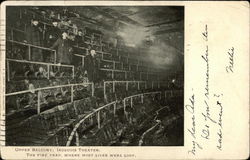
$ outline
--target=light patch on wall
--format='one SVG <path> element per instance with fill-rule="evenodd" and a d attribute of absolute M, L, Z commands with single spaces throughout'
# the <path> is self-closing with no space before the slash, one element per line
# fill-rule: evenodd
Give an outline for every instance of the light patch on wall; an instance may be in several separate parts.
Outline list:
<path fill-rule="evenodd" d="M 168 45 L 165 43 L 162 42 L 155 44 L 149 47 L 148 53 L 150 60 L 151 61 L 156 65 L 173 65 L 177 62 L 175 62 L 176 58 L 176 54 L 179 54 L 174 47 Z"/>
<path fill-rule="evenodd" d="M 135 47 L 143 42 L 149 34 L 150 33 L 146 32 L 146 29 L 145 28 L 135 27 L 127 27 L 122 30 L 118 31 L 117 34 L 123 38 L 126 45 L 128 46 Z"/>

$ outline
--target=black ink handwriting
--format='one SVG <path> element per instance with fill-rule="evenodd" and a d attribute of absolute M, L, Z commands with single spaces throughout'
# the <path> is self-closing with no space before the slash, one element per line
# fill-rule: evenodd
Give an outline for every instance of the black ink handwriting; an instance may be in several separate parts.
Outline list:
<path fill-rule="evenodd" d="M 188 151 L 189 155 L 191 153 L 194 155 L 196 155 L 196 145 L 199 149 L 203 149 L 201 145 L 195 141 L 192 141 L 192 150 L 190 150 Z"/>
<path fill-rule="evenodd" d="M 227 73 L 233 73 L 234 65 L 234 47 L 232 47 L 232 49 L 231 47 L 227 53 L 229 57 L 229 64 L 230 65 L 226 66 L 226 69 Z"/>

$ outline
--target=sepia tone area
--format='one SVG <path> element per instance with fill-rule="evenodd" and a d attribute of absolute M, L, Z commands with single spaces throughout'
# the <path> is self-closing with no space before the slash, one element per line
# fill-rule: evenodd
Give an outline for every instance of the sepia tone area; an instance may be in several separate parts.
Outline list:
<path fill-rule="evenodd" d="M 184 146 L 184 114 L 183 110 L 184 90 L 184 7 L 179 6 L 65 6 L 6 6 L 6 92 L 5 96 L 6 102 L 6 146 Z"/>

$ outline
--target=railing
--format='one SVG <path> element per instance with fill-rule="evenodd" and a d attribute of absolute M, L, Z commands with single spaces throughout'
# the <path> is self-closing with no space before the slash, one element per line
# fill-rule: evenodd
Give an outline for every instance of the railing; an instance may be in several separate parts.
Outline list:
<path fill-rule="evenodd" d="M 43 65 L 47 66 L 47 79 L 51 78 L 50 77 L 50 66 L 56 66 L 65 67 L 72 68 L 72 78 L 74 78 L 74 66 L 72 65 L 65 65 L 61 64 L 47 63 L 42 62 L 30 61 L 24 60 L 8 59 L 8 58 L 6 59 L 7 63 L 7 80 L 10 81 L 10 67 L 9 63 L 10 61 L 14 62 L 27 63 L 34 64 Z"/>
<path fill-rule="evenodd" d="M 115 85 L 118 83 L 125 83 L 126 85 L 126 90 L 128 91 L 129 82 L 130 83 L 136 83 L 137 85 L 137 90 L 140 90 L 141 86 L 141 85 L 139 84 L 144 83 L 144 85 L 145 89 L 149 88 L 148 86 L 148 82 L 144 81 L 104 81 L 104 89 L 103 87 L 104 91 L 103 90 L 104 94 L 104 98 L 107 102 L 107 95 L 106 90 L 107 92 L 106 88 L 107 84 L 112 84 L 112 91 L 114 94 L 115 90 Z M 150 82 L 151 84 L 150 88 L 152 89 L 157 88 L 159 89 L 161 86 L 161 84 L 167 84 L 167 82 L 163 81 L 152 81 Z"/>
<path fill-rule="evenodd" d="M 11 33 L 10 32 L 11 36 L 10 34 L 11 40 L 14 40 L 14 31 L 24 34 L 27 33 L 25 31 L 17 28 L 10 27 L 9 29 Z"/>
<path fill-rule="evenodd" d="M 128 87 L 129 83 L 137 83 L 137 87 L 139 91 L 140 89 L 140 83 L 145 83 L 145 87 L 146 85 L 146 81 L 105 81 L 104 84 L 104 89 L 103 87 L 104 91 L 104 100 L 108 101 L 107 100 L 107 96 L 106 89 L 107 84 L 112 84 L 112 91 L 114 94 L 115 90 L 115 85 L 118 83 L 125 83 L 126 85 L 126 90 L 128 90 Z"/>
<path fill-rule="evenodd" d="M 114 116 L 116 114 L 117 106 L 118 101 L 114 101 L 112 102 L 107 104 L 97 109 L 91 113 L 86 116 L 77 123 L 74 127 L 70 135 L 66 144 L 66 146 L 70 146 L 75 134 L 76 141 L 76 145 L 79 146 L 79 135 L 77 131 L 77 130 L 80 126 L 80 125 L 84 124 L 85 121 L 90 118 L 96 114 L 97 114 L 97 121 L 98 129 L 102 128 L 101 127 L 101 118 L 100 120 L 101 115 L 100 114 L 102 110 L 107 108 L 113 105 L 113 112 Z M 133 98 L 136 97 L 140 96 L 141 98 L 141 103 L 144 103 L 144 100 L 143 100 L 146 95 L 152 95 L 158 94 L 160 95 L 163 93 L 159 91 L 155 92 L 149 92 L 135 95 L 127 97 L 123 99 L 123 103 L 125 116 L 127 119 L 126 108 L 126 100 L 131 99 L 131 104 L 133 107 Z M 161 96 L 159 97 L 162 98 Z"/>
<path fill-rule="evenodd" d="M 108 60 L 103 58 L 105 57 L 102 55 L 106 54 L 109 55 L 113 55 L 113 54 L 102 51 L 97 51 L 97 54 L 101 54 L 101 58 L 102 56 L 101 60 L 104 61 L 113 63 L 113 68 L 115 71 L 115 63 L 121 63 L 123 66 L 123 62 L 112 60 Z M 134 59 L 136 60 L 136 64 L 132 64 L 132 65 L 136 65 L 137 66 L 137 70 L 138 72 L 138 68 L 139 66 L 146 67 L 148 71 L 149 69 L 148 65 L 146 64 L 147 65 L 143 65 L 143 62 L 145 62 L 144 60 Z M 119 56 L 119 59 L 121 59 L 121 57 L 125 57 L 126 58 L 126 62 L 127 64 L 129 60 L 127 59 L 129 58 L 133 58 L 133 57 L 118 55 L 118 53 L 115 55 Z M 75 46 L 73 47 L 85 50 L 89 50 L 90 49 L 83 47 Z M 164 69 L 162 68 L 158 68 L 160 67 L 156 68 L 157 67 L 153 68 L 151 67 L 150 69 L 160 70 Z M 83 60 L 85 56 L 83 55 L 75 54 L 75 55 L 83 58 Z M 155 72 L 150 71 L 153 73 L 158 73 L 162 71 L 153 71 Z M 106 70 L 104 67 L 103 70 Z"/>
<path fill-rule="evenodd" d="M 130 98 L 130 105 L 132 109 L 133 107 L 133 98 L 138 97 L 142 98 L 141 99 L 141 103 L 144 103 L 144 96 L 147 95 L 152 95 L 152 94 L 154 95 L 159 94 L 160 96 L 160 100 L 161 98 L 161 93 L 162 95 L 161 91 L 158 91 L 154 92 L 150 92 L 138 94 L 127 97 L 123 99 L 123 108 L 124 106 L 123 110 L 124 108 L 124 113 L 126 116 L 127 118 L 126 106 L 127 108 L 127 100 L 128 102 Z"/>
<path fill-rule="evenodd" d="M 146 74 L 147 80 L 149 79 L 149 75 L 155 74 L 157 79 L 158 80 L 159 80 L 160 72 L 161 71 L 150 71 L 144 72 L 146 71 L 140 71 L 138 70 L 139 64 L 136 65 L 136 71 L 126 70 L 124 70 L 123 66 L 123 62 L 116 61 L 112 60 L 106 60 L 102 58 L 101 61 L 108 62 L 112 63 L 113 66 L 112 69 L 104 68 L 100 68 L 101 71 L 107 71 L 111 72 L 111 76 L 113 80 L 114 76 L 114 73 L 117 72 L 121 72 L 125 73 L 125 79 L 127 78 L 127 74 L 130 73 L 132 73 L 139 72 L 140 78 L 141 81 L 142 79 L 142 74 Z M 82 66 L 84 66 L 84 59 L 86 56 L 78 54 L 73 54 L 76 56 L 81 58 L 82 60 Z M 119 63 L 122 65 L 122 70 L 116 69 L 116 64 Z M 129 68 L 131 68 L 131 65 L 129 65 Z M 148 68 L 147 69 L 148 71 Z"/>
<path fill-rule="evenodd" d="M 127 73 L 130 72 L 140 72 L 140 79 L 141 81 L 141 76 L 142 74 L 146 74 L 147 76 L 147 81 L 148 79 L 148 74 L 152 73 L 153 74 L 157 74 L 157 77 L 159 77 L 159 73 L 161 73 L 161 71 L 157 69 L 161 69 L 160 68 L 156 68 L 148 67 L 147 65 L 143 65 L 144 60 L 135 59 L 137 63 L 135 64 L 129 64 L 129 68 L 131 68 L 131 65 L 136 65 L 136 71 L 120 70 L 116 69 L 115 65 L 116 63 L 120 63 L 122 65 L 122 69 L 123 69 L 124 63 L 119 61 L 109 60 L 104 59 L 104 54 L 113 55 L 113 54 L 101 51 L 97 51 L 97 53 L 100 53 L 103 61 L 109 62 L 113 64 L 113 69 L 110 69 L 102 68 L 99 70 L 106 71 L 111 71 L 112 73 L 112 78 L 114 78 L 114 72 L 124 72 L 125 74 L 125 78 L 127 78 Z M 56 50 L 55 50 L 48 48 L 43 47 L 21 42 L 16 41 L 12 40 L 7 40 L 7 42 L 14 43 L 26 46 L 28 47 L 28 59 L 30 62 L 31 58 L 31 53 L 32 55 L 31 49 L 32 47 L 44 50 L 46 50 L 54 52 L 54 63 L 56 63 L 56 59 L 57 55 Z M 121 57 L 125 57 L 128 64 L 129 59 L 134 57 L 127 56 L 123 56 L 119 55 L 119 59 L 121 60 Z M 84 63 L 84 55 L 76 54 L 74 55 L 82 58 L 82 66 Z M 139 71 L 138 67 L 146 67 L 147 72 L 141 71 Z M 81 49 L 88 50 L 88 49 L 84 47 L 74 46 L 72 46 Z M 150 71 L 149 73 L 149 70 L 158 70 L 156 71 Z M 118 56 L 118 53 L 117 54 Z"/>
<path fill-rule="evenodd" d="M 6 61 L 7 59 L 7 80 L 10 81 L 10 70 L 9 63 L 10 61 L 14 62 L 27 63 L 34 64 L 45 65 L 47 68 L 47 79 L 50 79 L 50 73 L 49 75 L 50 70 L 50 66 L 52 66 L 67 67 L 72 68 L 72 78 L 74 78 L 74 66 L 72 65 L 66 65 L 60 64 L 48 63 L 32 61 L 23 60 L 11 59 L 7 58 Z M 107 71 L 111 71 L 112 73 L 112 78 L 114 78 L 114 72 L 124 72 L 125 74 L 125 78 L 127 78 L 127 73 L 133 72 L 137 72 L 135 71 L 128 71 L 122 70 L 108 69 L 102 68 L 99 70 Z M 140 72 L 140 80 L 141 78 L 141 74 L 147 74 L 147 80 L 148 78 L 149 73 L 147 72 Z M 82 55 L 75 54 L 76 56 L 83 57 L 82 60 L 82 64 L 84 64 L 84 56 Z"/>
<path fill-rule="evenodd" d="M 157 122 L 156 118 L 159 112 L 160 111 L 166 108 L 168 108 L 168 106 L 165 106 L 161 108 L 154 112 L 156 112 L 156 117 L 155 115 L 154 121 L 157 123 L 143 133 L 139 141 L 138 146 L 142 146 L 144 142 L 144 140 L 146 136 L 147 135 L 159 125 L 161 124 L 161 121 L 158 120 Z M 167 124 L 171 124 L 172 122 L 173 121 L 177 119 L 176 117 L 172 118 L 171 117 L 170 122 L 169 120 Z"/>
<path fill-rule="evenodd" d="M 131 54 L 131 51 L 128 50 L 130 50 L 129 47 L 125 47 L 126 50 L 127 48 L 127 52 L 128 52 L 126 57 L 128 58 L 129 57 L 134 58 L 135 56 L 135 54 Z M 39 23 L 43 24 L 43 28 L 46 28 L 46 26 L 52 26 L 52 24 L 50 24 L 47 22 L 39 21 Z M 118 54 L 120 51 L 120 50 L 124 50 L 124 48 L 113 48 L 114 51 L 115 49 L 117 56 Z M 30 12 L 34 17 L 36 13 L 37 14 L 39 14 L 34 12 L 34 11 L 27 9 L 26 8 L 25 12 Z M 73 29 L 77 29 L 76 28 L 68 25 L 63 24 L 63 25 Z M 20 13 L 20 17 L 21 17 L 24 11 L 21 11 Z M 49 18 L 43 16 L 43 18 L 49 20 Z M 100 34 L 93 33 L 94 37 L 96 35 L 98 35 Z M 19 29 L 11 28 L 11 30 L 17 30 Z M 24 32 L 26 31 L 19 30 L 19 31 Z M 100 42 L 102 42 L 101 38 L 100 37 Z M 79 30 L 81 27 L 78 26 Z M 97 44 L 93 44 L 91 45 L 95 45 Z M 136 52 L 135 50 L 132 52 Z M 106 54 L 110 54 L 112 53 L 108 53 Z M 138 62 L 139 64 L 139 61 L 137 58 Z M 136 56 L 140 57 L 139 55 Z M 104 51 L 103 54 L 105 54 Z M 130 56 L 133 55 L 132 57 Z M 89 38 L 91 38 L 90 36 Z M 25 27 L 26 29 L 26 26 Z M 12 35 L 13 37 L 13 34 Z"/>
<path fill-rule="evenodd" d="M 148 94 L 152 95 L 152 94 L 154 95 L 159 94 L 159 98 L 162 99 L 162 93 L 164 93 L 164 98 L 165 100 L 168 96 L 170 97 L 177 96 L 181 93 L 183 93 L 183 91 L 181 90 L 172 91 L 174 90 L 167 90 L 169 91 L 160 92 L 162 91 L 151 92 L 143 93 L 130 96 L 123 99 L 123 105 L 124 113 L 127 119 L 128 119 L 127 112 L 126 113 L 127 101 L 131 100 L 130 101 L 130 107 L 133 108 L 133 98 L 140 97 L 141 99 L 141 103 L 144 103 L 144 96 L 146 95 L 150 95 Z M 154 100 L 154 97 L 153 98 Z"/>
<path fill-rule="evenodd" d="M 73 91 L 74 93 L 74 88 L 72 87 L 77 86 L 82 86 L 91 85 L 92 87 L 92 91 L 91 93 L 93 97 L 94 95 L 94 84 L 92 83 L 81 83 L 77 84 L 69 84 L 65 85 L 53 86 L 41 88 L 37 88 L 32 90 L 28 90 L 16 92 L 5 94 L 5 97 L 17 95 L 28 93 L 32 93 L 37 94 L 37 114 L 40 114 L 41 98 L 41 92 L 42 90 L 46 90 L 60 88 L 67 87 L 71 87 L 71 102 L 75 101 L 74 100 L 74 96 Z"/>
<path fill-rule="evenodd" d="M 101 128 L 101 123 L 100 114 L 101 110 L 103 110 L 105 108 L 109 107 L 113 105 L 113 113 L 115 116 L 116 112 L 116 107 L 117 101 L 113 101 L 113 102 L 107 104 L 97 109 L 93 112 L 89 114 L 86 116 L 75 125 L 70 135 L 66 144 L 66 146 L 69 146 L 70 145 L 72 140 L 75 134 L 76 140 L 76 145 L 79 146 L 79 135 L 77 131 L 77 130 L 81 124 L 83 124 L 84 121 L 90 118 L 96 114 L 97 114 L 97 120 L 98 128 Z"/>
<path fill-rule="evenodd" d="M 138 146 L 142 146 L 142 145 L 144 141 L 143 142 L 145 135 L 146 137 L 146 133 L 147 134 L 155 128 L 161 123 L 159 122 L 156 123 L 156 124 L 144 132 L 141 137 L 139 141 L 139 142 Z"/>
<path fill-rule="evenodd" d="M 120 70 L 114 69 L 100 68 L 101 71 L 107 71 L 111 72 L 111 76 L 113 80 L 114 78 L 114 72 L 121 72 L 125 73 L 125 79 L 127 79 L 127 74 L 128 72 L 132 72 L 133 71 Z"/>
<path fill-rule="evenodd" d="M 83 55 L 78 54 L 74 54 L 74 56 L 81 57 L 82 65 L 83 67 L 84 65 L 84 60 L 85 56 Z"/>
<path fill-rule="evenodd" d="M 40 49 L 45 50 L 51 51 L 54 52 L 54 63 L 56 63 L 56 57 L 57 59 L 56 50 L 50 49 L 51 48 L 47 48 L 40 46 L 38 46 L 26 43 L 16 41 L 12 40 L 7 40 L 7 42 L 9 42 L 23 45 L 28 47 L 28 60 L 31 60 L 31 47 Z"/>
<path fill-rule="evenodd" d="M 126 70 L 112 69 L 104 68 L 100 68 L 101 71 L 107 71 L 111 72 L 112 80 L 114 77 L 114 72 L 121 72 L 125 73 L 125 80 L 127 77 L 128 73 L 139 73 L 140 75 L 140 79 L 142 79 L 141 76 L 142 78 L 142 74 L 146 74 L 147 76 L 146 80 L 147 79 L 148 81 L 148 75 L 155 75 L 153 74 L 157 75 L 157 79 L 160 79 L 158 78 L 160 74 L 157 72 L 146 72 L 136 71 Z"/>

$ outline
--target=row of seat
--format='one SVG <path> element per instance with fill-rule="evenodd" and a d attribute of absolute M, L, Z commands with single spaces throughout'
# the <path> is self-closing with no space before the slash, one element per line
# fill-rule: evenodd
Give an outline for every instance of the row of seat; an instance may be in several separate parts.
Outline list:
<path fill-rule="evenodd" d="M 119 111 L 118 110 L 117 116 L 113 117 L 114 116 L 109 116 L 109 118 L 105 120 L 102 121 L 100 130 L 95 128 L 97 128 L 97 126 L 91 130 L 86 130 L 78 129 L 78 133 L 80 138 L 80 146 L 97 146 L 118 145 L 126 145 L 131 142 L 125 142 L 133 139 L 129 139 L 133 137 L 127 133 L 135 131 L 132 128 L 132 124 L 129 124 L 124 115 L 123 109 Z M 160 105 L 154 103 L 158 100 L 155 97 L 154 101 L 150 96 L 147 98 L 145 98 L 145 103 L 142 104 L 141 101 L 134 101 L 135 103 L 134 110 L 128 110 L 126 109 L 127 112 L 131 112 L 131 119 L 133 116 L 133 120 L 138 119 L 145 119 L 146 114 L 143 113 L 149 113 L 152 111 L 150 110 L 155 110 Z M 144 108 L 144 112 L 142 112 L 142 108 Z M 73 146 L 75 141 L 73 141 L 72 144 Z M 164 102 L 164 100 L 161 101 Z M 136 126 L 135 123 L 134 126 Z"/>
<path fill-rule="evenodd" d="M 20 61 L 17 62 L 13 61 L 9 61 L 7 67 L 9 72 L 8 72 L 10 79 L 14 80 L 27 78 L 30 79 L 53 78 L 67 77 L 71 77 L 73 76 L 72 69 L 71 67 L 57 66 L 55 66 L 48 68 L 48 64 L 47 66 L 46 63 L 41 64 L 37 63 L 35 64 L 22 62 Z M 137 62 L 133 62 L 132 60 L 129 60 L 129 62 L 118 61 L 108 60 L 104 58 L 100 62 L 100 66 L 101 72 L 108 77 L 109 72 L 111 72 L 115 71 L 114 75 L 126 74 L 131 75 L 141 75 L 139 74 L 142 73 L 145 75 L 149 74 L 150 75 L 155 75 L 151 78 L 153 78 L 156 80 L 157 76 L 161 76 L 157 72 L 151 71 L 147 67 L 139 65 Z M 83 57 L 75 56 L 73 59 L 76 69 L 83 65 Z M 122 78 L 115 78 L 118 76 L 114 76 L 111 78 L 116 79 L 134 79 L 132 78 L 123 76 Z M 16 56 L 12 57 L 7 56 L 7 57 L 17 59 L 21 56 Z M 16 66 L 23 66 L 17 69 L 16 70 Z M 135 78 L 137 79 L 141 79 L 141 77 L 139 76 Z M 44 60 L 44 62 L 50 62 L 51 64 L 51 61 Z M 81 67 L 81 71 L 85 69 Z M 73 71 L 76 73 L 77 71 L 78 70 Z M 104 77 L 103 79 L 105 79 L 105 76 Z"/>
<path fill-rule="evenodd" d="M 71 87 L 55 88 L 40 91 L 40 100 L 39 98 L 40 107 L 42 110 L 46 110 L 46 108 L 51 108 L 54 106 L 72 101 L 72 100 L 76 100 L 88 97 L 91 97 L 91 90 L 90 86 L 74 86 L 73 89 L 73 99 L 71 99 Z M 34 92 L 34 93 L 29 92 L 27 93 L 22 94 L 7 96 L 6 99 L 6 114 L 10 114 L 17 111 L 27 110 L 32 109 L 36 109 L 38 104 L 38 92 Z"/>
<path fill-rule="evenodd" d="M 7 123 L 7 133 L 8 137 L 6 142 L 11 145 L 18 145 L 22 144 L 27 145 L 38 145 L 45 144 L 52 145 L 50 144 L 59 145 L 65 145 L 66 141 L 65 134 L 68 135 L 71 131 L 77 119 L 81 119 L 86 114 L 90 113 L 93 109 L 98 107 L 97 99 L 93 97 L 74 101 L 75 102 L 59 105 L 49 110 L 45 111 L 41 114 L 32 116 L 29 118 L 20 122 L 11 120 L 8 116 Z M 92 126 L 97 124 L 97 115 L 94 113 L 93 117 L 88 120 L 83 127 L 84 128 L 77 130 L 80 132 L 84 131 L 92 125 Z M 100 120 L 103 125 L 113 114 L 112 108 L 111 110 L 103 110 L 100 115 Z M 149 103 L 153 100 L 149 98 L 144 101 L 145 103 Z M 152 108 L 152 104 L 151 107 L 144 109 L 146 113 L 146 111 L 150 111 Z M 153 102 L 155 105 L 158 100 L 156 98 L 152 98 L 155 100 Z M 137 111 L 133 113 L 144 113 L 141 111 Z M 106 137 L 111 137 L 107 135 L 112 133 L 107 133 L 106 132 Z M 18 116 L 12 116 L 14 120 Z M 137 102 L 135 99 L 134 103 L 137 104 Z M 17 130 L 19 134 L 15 134 Z M 57 140 L 61 138 L 65 140 Z M 139 107 L 133 107 L 136 108 L 141 108 Z M 138 100 L 139 105 L 140 100 Z"/>
<path fill-rule="evenodd" d="M 27 90 L 29 90 L 27 83 L 29 83 L 33 84 L 34 88 L 43 88 L 51 86 L 56 86 L 70 84 L 83 83 L 77 79 L 76 79 L 58 78 L 56 79 L 41 79 L 25 81 L 26 80 L 10 81 L 10 82 L 6 84 L 6 93 L 10 93 L 22 91 Z"/>
<path fill-rule="evenodd" d="M 87 113 L 91 112 L 96 107 L 96 103 L 95 99 L 91 98 L 87 98 L 79 100 L 73 102 L 57 106 L 38 115 L 34 115 L 20 122 L 15 122 L 8 117 L 6 128 L 6 137 L 7 145 L 23 145 L 23 142 L 28 145 L 42 145 L 46 142 L 46 138 L 57 135 L 59 131 L 63 128 L 72 126 L 74 122 L 78 119 L 83 117 Z M 39 143 L 35 144 L 34 142 L 38 140 L 36 139 L 40 139 Z M 63 138 L 68 137 L 67 135 Z"/>
<path fill-rule="evenodd" d="M 57 104 L 61 104 L 64 100 L 70 101 L 71 97 L 71 87 L 63 87 L 59 88 L 54 88 L 45 90 L 41 90 L 41 94 L 40 101 L 41 104 L 45 104 L 51 106 L 53 106 Z M 30 92 L 11 96 L 7 96 L 6 100 L 7 112 L 8 114 L 10 110 L 15 110 L 22 109 L 25 107 L 30 107 L 27 105 L 33 105 L 37 104 L 37 92 L 32 93 L 32 89 L 31 88 Z M 122 84 L 116 84 L 116 91 L 114 95 L 113 91 L 112 84 L 107 85 L 106 88 L 106 92 L 108 96 L 107 96 L 109 100 L 107 101 L 111 101 L 115 98 L 116 98 L 120 99 L 132 94 L 135 93 L 146 91 L 145 85 L 141 84 L 140 86 L 140 90 L 138 90 L 138 84 L 136 83 L 129 83 L 128 88 L 126 88 L 126 84 L 124 83 Z M 28 82 L 33 84 L 35 89 L 36 88 L 42 88 L 48 86 L 54 86 L 65 85 L 71 83 L 76 83 L 76 81 L 71 81 L 70 83 L 67 79 L 57 80 L 44 80 L 34 81 Z M 82 86 L 81 85 L 73 87 L 73 96 L 74 100 L 89 96 L 91 96 L 91 90 L 90 86 Z M 25 82 L 21 83 L 15 82 L 16 83 L 13 82 L 6 86 L 8 87 L 16 89 L 18 89 L 17 85 L 22 89 L 26 90 L 29 89 L 27 85 Z M 101 85 L 96 91 L 96 97 L 100 98 L 102 99 L 104 95 L 103 94 L 103 90 Z M 152 89 L 151 86 L 147 89 Z M 155 88 L 158 89 L 157 85 Z M 100 90 L 98 94 L 98 89 Z"/>
<path fill-rule="evenodd" d="M 152 83 L 146 84 L 145 86 L 145 83 L 140 83 L 138 87 L 138 82 L 132 82 L 127 84 L 125 83 L 119 83 L 115 84 L 115 88 L 113 88 L 113 84 L 111 83 L 107 83 L 109 84 L 105 85 L 105 89 L 107 97 L 106 98 L 107 101 L 110 102 L 114 101 L 116 99 L 122 99 L 131 95 L 134 95 L 140 93 L 144 93 L 152 91 L 164 90 L 168 88 L 164 87 L 165 86 L 161 86 L 161 88 L 159 88 L 158 84 L 155 84 L 155 86 L 152 86 Z"/>
<path fill-rule="evenodd" d="M 163 116 L 160 118 L 161 122 L 158 126 L 154 128 L 145 134 L 145 137 L 143 138 L 143 142 L 142 146 L 149 146 L 147 145 L 156 146 L 183 146 L 184 144 L 183 134 L 184 132 L 183 124 L 184 122 L 183 113 L 177 113 L 169 112 L 165 112 L 165 113 L 169 113 L 167 115 Z M 151 126 L 155 125 L 155 123 L 151 125 Z M 164 112 L 160 112 L 163 113 L 164 113 Z"/>

